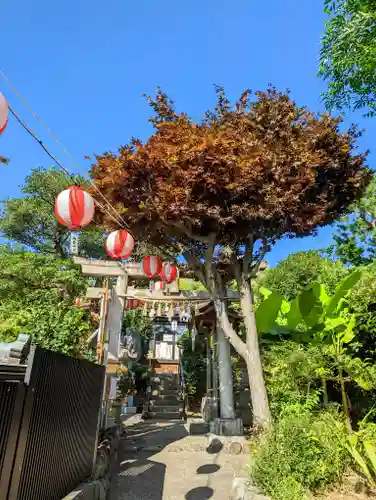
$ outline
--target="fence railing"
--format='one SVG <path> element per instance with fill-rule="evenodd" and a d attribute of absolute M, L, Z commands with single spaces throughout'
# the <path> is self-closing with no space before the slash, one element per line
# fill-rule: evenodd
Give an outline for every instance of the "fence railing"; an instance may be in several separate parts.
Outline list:
<path fill-rule="evenodd" d="M 104 367 L 39 348 L 32 348 L 24 380 L 16 380 L 9 375 L 6 379 L 2 378 L 0 369 L 0 500 L 60 500 L 82 481 L 91 474 L 96 444 L 105 371 Z"/>

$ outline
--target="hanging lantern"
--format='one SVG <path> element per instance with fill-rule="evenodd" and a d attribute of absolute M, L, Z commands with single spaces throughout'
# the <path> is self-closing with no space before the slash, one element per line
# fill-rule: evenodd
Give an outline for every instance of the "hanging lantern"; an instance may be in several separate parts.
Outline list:
<path fill-rule="evenodd" d="M 162 280 L 168 284 L 172 283 L 176 278 L 177 274 L 177 270 L 176 266 L 172 263 L 168 262 L 164 263 L 163 262 L 162 270 L 160 273 L 160 278 L 161 276 Z"/>
<path fill-rule="evenodd" d="M 162 262 L 160 258 L 156 256 L 145 256 L 142 261 L 142 269 L 143 273 L 151 279 L 157 276 L 161 272 L 162 268 Z"/>
<path fill-rule="evenodd" d="M 107 254 L 111 257 L 117 259 L 127 259 L 131 254 L 134 248 L 134 240 L 132 236 L 128 231 L 124 230 L 118 230 L 110 233 L 106 240 L 105 247 Z"/>
<path fill-rule="evenodd" d="M 0 135 L 3 133 L 8 123 L 8 104 L 5 98 L 1 92 L 0 95 Z"/>
<path fill-rule="evenodd" d="M 76 230 L 88 225 L 93 220 L 95 209 L 94 200 L 91 195 L 78 186 L 72 186 L 61 192 L 55 199 L 55 215 L 60 223 L 72 230 Z"/>
<path fill-rule="evenodd" d="M 159 291 L 164 290 L 165 286 L 165 283 L 162 281 L 158 281 L 154 283 L 154 289 L 155 291 Z"/>

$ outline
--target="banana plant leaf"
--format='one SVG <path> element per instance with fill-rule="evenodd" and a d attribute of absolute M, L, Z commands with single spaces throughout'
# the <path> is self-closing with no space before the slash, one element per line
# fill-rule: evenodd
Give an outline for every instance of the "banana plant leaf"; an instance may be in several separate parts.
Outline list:
<path fill-rule="evenodd" d="M 367 456 L 372 466 L 374 476 L 376 477 L 376 445 L 370 441 L 364 441 L 364 446 L 366 453 Z"/>
<path fill-rule="evenodd" d="M 290 309 L 286 316 L 287 324 L 291 330 L 294 330 L 302 321 L 302 316 L 300 312 L 299 303 L 299 297 L 298 295 L 290 304 Z"/>
<path fill-rule="evenodd" d="M 362 273 L 359 269 L 348 276 L 343 280 L 340 283 L 337 287 L 334 295 L 329 301 L 326 306 L 325 311 L 326 316 L 330 316 L 334 314 L 338 307 L 341 300 L 346 296 L 359 280 L 361 277 Z"/>
<path fill-rule="evenodd" d="M 309 327 L 313 327 L 319 320 L 323 312 L 323 307 L 320 298 L 320 286 L 318 283 L 313 285 L 310 289 L 303 291 L 299 296 L 299 307 L 302 318 Z"/>
<path fill-rule="evenodd" d="M 274 326 L 275 326 L 277 317 L 281 307 L 283 299 L 282 295 L 278 292 L 272 292 L 258 307 L 255 314 L 257 329 L 259 333 L 266 333 L 272 331 Z"/>

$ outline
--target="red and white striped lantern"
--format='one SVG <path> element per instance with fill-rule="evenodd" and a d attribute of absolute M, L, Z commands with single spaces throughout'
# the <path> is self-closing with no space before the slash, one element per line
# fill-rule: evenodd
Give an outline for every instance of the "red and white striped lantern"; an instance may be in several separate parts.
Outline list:
<path fill-rule="evenodd" d="M 164 282 L 168 284 L 172 283 L 176 278 L 177 274 L 177 270 L 176 266 L 172 263 L 168 262 L 164 262 L 162 268 L 162 272 L 161 270 L 160 276 Z"/>
<path fill-rule="evenodd" d="M 107 254 L 111 257 L 117 259 L 126 259 L 130 256 L 133 251 L 134 247 L 134 238 L 128 231 L 124 230 L 117 230 L 110 233 L 106 240 L 105 247 Z"/>
<path fill-rule="evenodd" d="M 55 199 L 55 215 L 60 223 L 72 230 L 76 230 L 88 225 L 92 220 L 94 216 L 95 208 L 94 200 L 91 195 L 78 186 L 72 186 L 61 192 Z"/>
<path fill-rule="evenodd" d="M 162 268 L 162 261 L 159 257 L 155 256 L 145 256 L 142 261 L 142 269 L 143 273 L 151 279 L 157 276 L 161 272 Z"/>
<path fill-rule="evenodd" d="M 163 290 L 164 290 L 165 286 L 165 283 L 162 281 L 158 281 L 154 283 L 154 290 L 158 291 Z"/>
<path fill-rule="evenodd" d="M 8 123 L 8 103 L 2 93 L 0 93 L 0 135 L 3 133 Z"/>

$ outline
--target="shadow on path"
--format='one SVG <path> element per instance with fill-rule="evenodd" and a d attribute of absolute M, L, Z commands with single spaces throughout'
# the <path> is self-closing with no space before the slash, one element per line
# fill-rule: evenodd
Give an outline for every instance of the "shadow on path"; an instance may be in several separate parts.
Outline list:
<path fill-rule="evenodd" d="M 164 423 L 141 421 L 126 428 L 126 437 L 122 440 L 119 452 L 120 466 L 115 483 L 111 489 L 110 500 L 162 500 L 166 468 L 164 464 L 149 459 L 169 444 L 184 438 L 188 434 L 183 422 Z"/>
<path fill-rule="evenodd" d="M 185 495 L 185 499 L 188 500 L 207 500 L 213 497 L 214 491 L 212 488 L 208 487 L 198 487 L 191 490 Z"/>
<path fill-rule="evenodd" d="M 120 466 L 111 488 L 110 500 L 208 500 L 213 498 L 214 494 L 213 484 L 210 478 L 215 476 L 221 467 L 216 463 L 217 457 L 224 445 L 215 438 L 205 451 L 197 452 L 171 452 L 167 450 L 163 453 L 163 449 L 170 444 L 181 440 L 189 435 L 183 422 L 170 422 L 162 423 L 143 421 L 126 428 L 126 437 L 122 440 L 119 452 Z"/>

